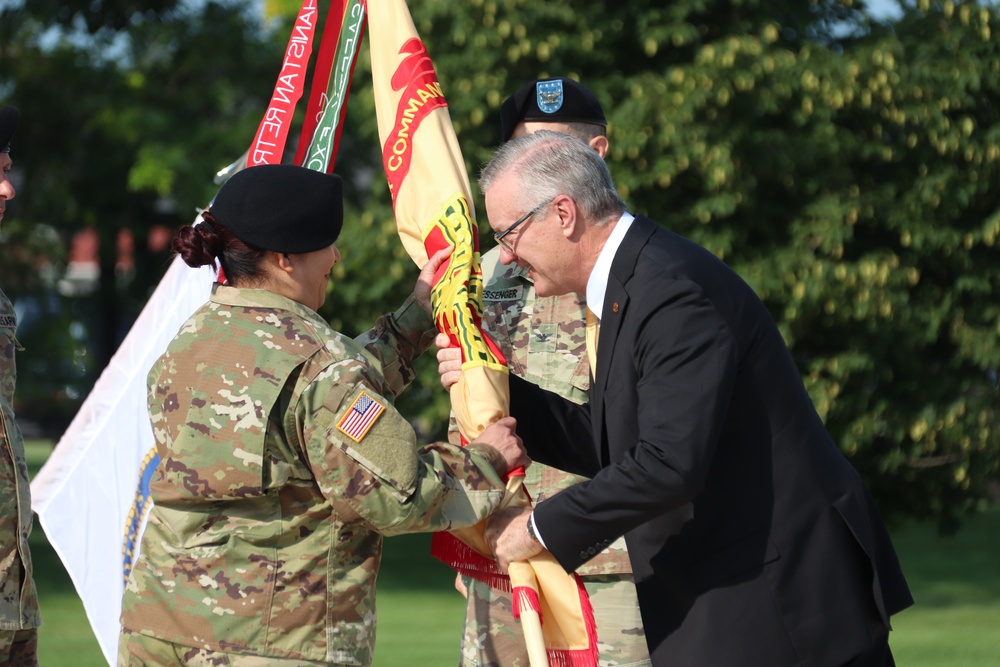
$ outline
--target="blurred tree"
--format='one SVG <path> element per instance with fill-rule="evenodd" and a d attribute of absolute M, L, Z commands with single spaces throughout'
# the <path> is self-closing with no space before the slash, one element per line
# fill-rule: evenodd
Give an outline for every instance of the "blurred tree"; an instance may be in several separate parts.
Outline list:
<path fill-rule="evenodd" d="M 102 369 L 165 269 L 170 255 L 151 251 L 146 237 L 156 224 L 174 228 L 193 219 L 196 207 L 206 205 L 216 190 L 211 177 L 243 153 L 258 122 L 280 64 L 283 34 L 277 40 L 244 3 L 228 2 L 54 2 L 36 0 L 5 4 L 0 10 L 0 98 L 22 110 L 15 151 L 19 194 L 4 222 L 0 277 L 8 294 L 46 302 L 63 270 L 66 250 L 74 232 L 91 227 L 100 234 L 100 285 L 80 323 L 86 325 L 91 371 Z M 116 244 L 120 230 L 130 230 L 135 240 L 135 273 L 116 272 Z M 31 367 L 32 358 L 72 354 L 70 349 L 55 350 L 29 342 L 21 361 Z M 31 395 L 31 384 L 50 381 L 45 373 L 21 376 L 22 390 Z M 47 404 L 35 402 L 36 419 L 49 419 Z M 46 264 L 48 280 L 40 280 L 36 266 Z M 64 426 L 67 415 L 59 414 L 54 427 Z"/>

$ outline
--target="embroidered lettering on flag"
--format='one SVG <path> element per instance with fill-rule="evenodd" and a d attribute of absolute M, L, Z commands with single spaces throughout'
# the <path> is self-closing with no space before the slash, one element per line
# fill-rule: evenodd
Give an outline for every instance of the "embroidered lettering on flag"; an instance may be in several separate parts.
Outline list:
<path fill-rule="evenodd" d="M 356 442 L 360 441 L 384 411 L 384 407 L 363 390 L 351 407 L 337 425 L 338 429 Z"/>

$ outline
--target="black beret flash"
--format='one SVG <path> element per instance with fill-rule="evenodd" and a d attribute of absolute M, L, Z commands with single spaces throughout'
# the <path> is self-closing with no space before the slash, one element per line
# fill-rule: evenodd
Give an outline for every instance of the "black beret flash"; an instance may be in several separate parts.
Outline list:
<path fill-rule="evenodd" d="M 517 124 L 523 121 L 552 122 L 583 122 L 608 126 L 602 107 L 594 94 L 580 83 L 564 77 L 535 80 L 522 87 L 506 100 L 501 107 L 501 133 L 503 143 L 509 140 Z"/>

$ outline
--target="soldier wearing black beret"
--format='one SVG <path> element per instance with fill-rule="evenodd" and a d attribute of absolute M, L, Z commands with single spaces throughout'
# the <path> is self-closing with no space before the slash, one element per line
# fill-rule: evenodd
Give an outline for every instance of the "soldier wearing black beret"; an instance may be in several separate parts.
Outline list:
<path fill-rule="evenodd" d="M 502 347 L 514 375 L 530 380 L 573 401 L 586 401 L 589 375 L 585 346 L 585 296 L 576 294 L 538 298 L 524 268 L 500 263 L 499 246 L 484 254 L 482 264 L 484 291 L 484 327 Z M 501 134 L 504 142 L 542 130 L 569 134 L 584 141 L 603 158 L 609 147 L 606 131 L 607 121 L 598 97 L 583 85 L 566 77 L 548 77 L 525 84 L 501 105 Z M 578 573 L 590 595 L 598 635 L 600 663 L 645 667 L 650 664 L 628 554 L 623 541 L 617 541 Z M 456 587 L 466 592 L 467 606 L 461 649 L 463 667 L 508 667 L 529 662 L 518 621 L 513 618 L 511 595 L 468 578 L 458 579 Z M 539 500 L 585 479 L 535 462 L 526 472 L 524 483 L 531 497 Z M 541 330 L 555 331 L 543 341 L 533 333 Z M 508 242 L 519 232 L 515 230 L 500 243 Z"/>
<path fill-rule="evenodd" d="M 521 87 L 501 105 L 501 133 L 503 142 L 542 129 L 570 134 L 589 142 L 592 137 L 605 137 L 607 122 L 601 104 L 593 93 L 581 84 L 564 76 L 535 80 Z M 608 147 L 605 139 L 602 146 Z"/>
<path fill-rule="evenodd" d="M 0 458 L 0 530 L 0 588 L 4 593 L 0 598 L 0 665 L 37 665 L 37 629 L 41 622 L 28 542 L 32 524 L 29 481 L 26 472 L 23 437 L 16 422 L 13 407 L 13 395 L 16 375 L 15 350 L 20 348 L 16 338 L 17 318 L 11 302 L 0 289 L 0 444 L 12 454 Z M 10 105 L 0 107 L 0 222 L 4 216 L 7 204 L 16 194 L 9 178 L 11 167 L 10 144 L 18 123 L 18 110 Z"/>
<path fill-rule="evenodd" d="M 473 526 L 501 504 L 507 470 L 529 463 L 510 417 L 496 422 L 466 447 L 441 443 L 419 448 L 413 427 L 394 407 L 395 398 L 414 377 L 413 361 L 434 339 L 430 297 L 434 271 L 449 258 L 450 247 L 428 258 L 410 298 L 396 312 L 380 317 L 373 329 L 353 339 L 333 330 L 317 312 L 325 300 L 331 270 L 341 257 L 336 242 L 343 223 L 341 178 L 289 164 L 245 168 L 226 182 L 198 225 L 181 227 L 173 247 L 190 266 L 220 263 L 229 284 L 215 284 L 210 299 L 184 324 L 148 374 L 148 409 L 161 463 L 149 488 L 153 506 L 123 598 L 118 664 L 176 665 L 223 664 L 298 667 L 305 665 L 370 665 L 374 656 L 375 587 L 383 536 Z"/>

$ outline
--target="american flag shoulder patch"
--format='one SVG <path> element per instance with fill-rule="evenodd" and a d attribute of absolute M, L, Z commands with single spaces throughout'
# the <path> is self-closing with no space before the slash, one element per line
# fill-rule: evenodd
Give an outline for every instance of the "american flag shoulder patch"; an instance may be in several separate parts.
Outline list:
<path fill-rule="evenodd" d="M 346 435 L 356 442 L 360 441 L 384 412 L 386 408 L 365 391 L 363 389 L 337 425 L 337 428 Z"/>

